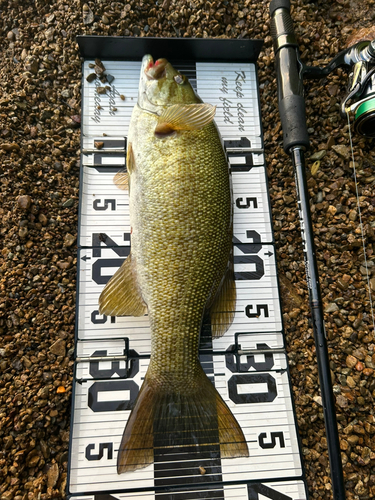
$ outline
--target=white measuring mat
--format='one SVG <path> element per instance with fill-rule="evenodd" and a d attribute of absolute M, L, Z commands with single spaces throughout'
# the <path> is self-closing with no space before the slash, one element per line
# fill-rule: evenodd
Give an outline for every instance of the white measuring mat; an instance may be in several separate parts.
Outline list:
<path fill-rule="evenodd" d="M 106 96 L 96 93 L 97 81 L 88 84 L 86 77 L 93 72 L 87 59 L 84 63 L 84 83 L 82 129 L 82 154 L 80 207 L 76 369 L 71 436 L 68 490 L 72 497 L 91 500 L 135 499 L 194 500 L 200 498 L 259 500 L 303 500 L 307 498 L 283 339 L 281 311 L 261 129 L 256 69 L 254 63 L 189 63 L 189 71 L 194 74 L 193 83 L 203 101 L 217 106 L 216 121 L 227 153 L 232 175 L 234 224 L 234 267 L 237 291 L 236 311 L 233 323 L 223 337 L 212 341 L 203 326 L 201 360 L 202 366 L 237 419 L 246 437 L 250 454 L 249 458 L 221 459 L 219 451 L 213 448 L 207 456 L 178 452 L 173 449 L 155 455 L 155 462 L 146 468 L 118 475 L 116 468 L 117 452 L 125 425 L 147 369 L 151 347 L 148 317 L 106 317 L 98 312 L 98 298 L 106 283 L 130 253 L 130 234 L 128 194 L 114 186 L 113 177 L 125 164 L 128 129 L 132 108 L 136 104 L 141 63 L 132 61 L 102 61 L 107 71 L 114 79 Z"/>

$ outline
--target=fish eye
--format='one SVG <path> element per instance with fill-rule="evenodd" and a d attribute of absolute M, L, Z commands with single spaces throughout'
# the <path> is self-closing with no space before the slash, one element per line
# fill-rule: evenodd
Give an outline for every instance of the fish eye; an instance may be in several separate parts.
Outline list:
<path fill-rule="evenodd" d="M 185 79 L 183 75 L 182 75 L 179 74 L 174 77 L 175 82 L 180 85 L 184 83 Z"/>

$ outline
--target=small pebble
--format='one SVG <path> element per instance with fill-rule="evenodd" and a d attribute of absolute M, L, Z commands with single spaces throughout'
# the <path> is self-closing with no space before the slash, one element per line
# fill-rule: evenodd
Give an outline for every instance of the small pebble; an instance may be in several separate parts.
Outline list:
<path fill-rule="evenodd" d="M 69 208 L 73 206 L 74 205 L 74 201 L 73 199 L 69 199 L 65 201 L 62 205 L 63 208 Z"/>
<path fill-rule="evenodd" d="M 76 240 L 76 236 L 73 235 L 69 233 L 67 233 L 64 238 L 64 245 L 65 247 L 69 247 L 73 245 L 74 244 Z"/>
<path fill-rule="evenodd" d="M 93 73 L 89 74 L 86 78 L 86 80 L 90 83 L 94 81 L 97 77 L 97 74 L 96 73 Z"/>
<path fill-rule="evenodd" d="M 18 197 L 17 202 L 18 206 L 22 209 L 24 210 L 28 210 L 30 208 L 32 201 L 31 197 L 28 195 L 22 195 Z"/>
<path fill-rule="evenodd" d="M 350 159 L 350 150 L 346 145 L 342 144 L 340 145 L 333 145 L 332 148 L 339 156 L 346 160 Z"/>
<path fill-rule="evenodd" d="M 94 21 L 94 14 L 87 4 L 84 4 L 82 8 L 83 14 L 83 24 L 85 25 L 89 25 L 93 23 Z"/>
<path fill-rule="evenodd" d="M 345 396 L 341 395 L 339 395 L 336 397 L 336 401 L 338 405 L 340 408 L 344 408 L 348 407 L 348 400 Z"/>
<path fill-rule="evenodd" d="M 357 358 L 351 355 L 348 355 L 346 359 L 346 365 L 350 368 L 354 368 L 358 362 Z"/>
<path fill-rule="evenodd" d="M 326 150 L 324 149 L 315 153 L 310 156 L 310 160 L 314 160 L 314 161 L 318 160 L 318 161 L 323 159 L 323 158 L 326 154 Z"/>
<path fill-rule="evenodd" d="M 59 477 L 59 468 L 57 464 L 58 463 L 52 463 L 47 472 L 47 487 L 49 488 L 53 488 L 56 484 Z"/>
<path fill-rule="evenodd" d="M 64 340 L 60 339 L 59 339 L 50 347 L 50 351 L 51 353 L 56 355 L 57 356 L 65 356 L 66 350 L 66 343 Z"/>
<path fill-rule="evenodd" d="M 332 302 L 333 303 L 328 304 L 324 310 L 325 313 L 332 313 L 338 311 L 339 309 L 338 305 L 336 303 Z"/>
<path fill-rule="evenodd" d="M 0 145 L 0 148 L 4 151 L 9 152 L 18 151 L 20 150 L 20 146 L 18 144 L 14 143 L 4 143 Z"/>

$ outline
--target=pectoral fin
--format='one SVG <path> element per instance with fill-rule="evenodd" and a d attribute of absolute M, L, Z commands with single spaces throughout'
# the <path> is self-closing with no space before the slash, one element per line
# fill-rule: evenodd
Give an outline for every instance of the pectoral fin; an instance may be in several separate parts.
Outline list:
<path fill-rule="evenodd" d="M 127 149 L 127 153 L 126 164 L 128 172 L 131 174 L 134 172 L 135 168 L 135 161 L 133 148 L 131 143 L 129 143 Z"/>
<path fill-rule="evenodd" d="M 166 135 L 172 132 L 180 130 L 197 130 L 201 129 L 213 120 L 217 107 L 207 103 L 200 103 L 198 104 L 182 105 L 178 104 L 170 106 L 162 113 L 158 120 L 158 123 L 155 129 L 155 135 Z"/>
<path fill-rule="evenodd" d="M 125 169 L 121 169 L 123 170 L 118 171 L 114 177 L 113 180 L 114 184 L 120 189 L 125 190 L 129 190 L 129 178 L 128 173 Z"/>
<path fill-rule="evenodd" d="M 123 264 L 107 283 L 99 298 L 99 312 L 108 316 L 122 316 L 126 315 L 137 316 L 143 316 L 147 311 L 147 307 L 143 299 L 137 282 L 136 273 L 130 254 Z"/>
<path fill-rule="evenodd" d="M 130 190 L 130 180 L 129 175 L 134 171 L 135 167 L 135 162 L 133 149 L 131 143 L 129 143 L 127 149 L 126 168 L 121 170 L 115 175 L 113 180 L 115 185 L 120 189 L 125 190 Z"/>

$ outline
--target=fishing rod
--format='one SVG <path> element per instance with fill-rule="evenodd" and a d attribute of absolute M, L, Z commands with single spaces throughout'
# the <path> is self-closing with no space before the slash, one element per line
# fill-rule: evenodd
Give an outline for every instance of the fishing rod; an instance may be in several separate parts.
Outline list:
<path fill-rule="evenodd" d="M 323 78 L 340 66 L 350 71 L 347 93 L 341 102 L 340 113 L 342 117 L 354 113 L 354 130 L 365 137 L 375 137 L 375 41 L 362 41 L 341 52 L 324 68 L 306 66 L 301 62 L 290 11 L 290 0 L 273 0 L 270 2 L 271 34 L 273 39 L 277 77 L 279 111 L 282 125 L 284 151 L 291 156 L 296 180 L 297 198 L 307 282 L 315 343 L 324 417 L 326 430 L 334 500 L 345 500 L 345 491 L 335 407 L 331 378 L 317 263 L 316 258 L 312 223 L 305 169 L 305 151 L 309 148 L 310 142 L 307 130 L 305 105 L 303 91 L 303 78 Z"/>

